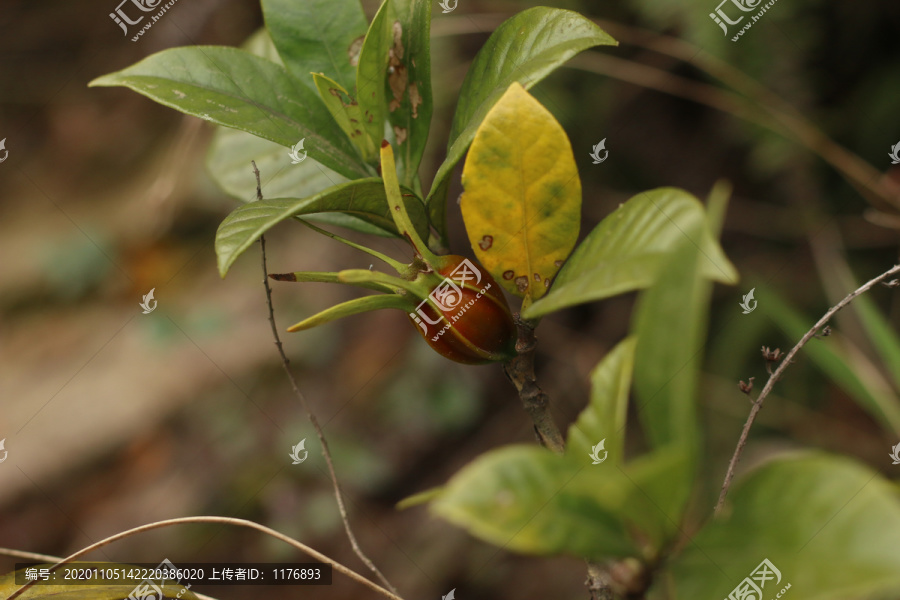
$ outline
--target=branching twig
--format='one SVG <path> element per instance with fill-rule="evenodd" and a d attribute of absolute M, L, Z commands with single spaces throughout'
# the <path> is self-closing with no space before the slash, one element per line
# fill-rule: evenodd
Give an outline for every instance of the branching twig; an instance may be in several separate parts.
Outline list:
<path fill-rule="evenodd" d="M 345 530 L 354 552 L 360 559 L 395 596 L 398 591 L 365 554 L 360 547 L 349 523 L 348 516 L 328 445 L 322 429 L 315 415 L 298 386 L 289 366 L 289 360 L 284 352 L 275 321 L 266 261 L 265 237 L 261 235 L 260 240 L 261 247 L 263 278 L 272 333 L 285 371 L 290 381 L 294 393 L 300 401 L 303 408 L 307 413 L 319 439 L 332 483 L 336 500 Z M 257 199 L 262 200 L 260 177 L 255 161 L 251 161 L 257 184 Z"/>
<path fill-rule="evenodd" d="M 828 311 L 801 339 L 787 354 L 769 378 L 759 396 L 754 403 L 749 414 L 729 465 L 715 509 L 715 514 L 719 514 L 724 504 L 725 498 L 733 480 L 736 466 L 746 444 L 750 429 L 766 398 L 772 390 L 776 382 L 791 363 L 794 356 L 818 333 L 836 313 L 848 304 L 856 297 L 865 292 L 878 283 L 887 279 L 900 271 L 900 265 L 895 265 L 891 269 L 872 279 L 854 291 L 849 294 Z"/>
<path fill-rule="evenodd" d="M 91 552 L 118 540 L 143 532 L 174 525 L 190 523 L 216 523 L 246 527 L 260 531 L 284 542 L 302 551 L 311 557 L 321 562 L 330 564 L 333 569 L 370 588 L 383 596 L 392 600 L 404 600 L 398 596 L 312 548 L 277 531 L 252 521 L 237 518 L 214 516 L 193 516 L 164 520 L 144 525 L 115 534 L 88 546 L 62 559 L 48 569 L 51 573 L 64 564 L 75 560 Z M 14 600 L 36 582 L 29 582 L 16 590 L 5 600 Z"/>
<path fill-rule="evenodd" d="M 517 356 L 504 364 L 504 372 L 517 389 L 519 397 L 531 418 L 542 445 L 558 454 L 563 453 L 565 444 L 563 437 L 549 411 L 549 396 L 537 385 L 534 369 L 534 359 L 536 344 L 533 324 L 516 316 L 518 331 L 518 339 L 516 345 Z"/>

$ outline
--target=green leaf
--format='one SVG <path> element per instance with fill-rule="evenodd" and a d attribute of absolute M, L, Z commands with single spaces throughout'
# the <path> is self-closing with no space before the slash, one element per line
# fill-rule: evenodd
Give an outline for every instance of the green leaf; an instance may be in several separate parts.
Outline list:
<path fill-rule="evenodd" d="M 121 71 L 103 76 L 91 82 L 90 86 L 125 86 L 166 106 L 220 125 L 242 130 L 289 148 L 304 138 L 309 156 L 350 179 L 373 175 L 371 169 L 362 162 L 315 92 L 297 83 L 283 68 L 276 64 L 235 48 L 208 46 L 194 46 L 163 50 Z"/>
<path fill-rule="evenodd" d="M 240 130 L 216 126 L 205 164 L 212 178 L 224 192 L 242 202 L 249 202 L 256 199 L 255 179 L 248 167 L 254 159 L 260 169 L 263 195 L 269 198 L 310 196 L 340 183 L 345 183 L 348 179 L 326 167 L 309 156 L 299 164 L 293 164 L 288 153 L 283 146 Z M 356 231 L 379 236 L 389 235 L 383 230 L 355 217 L 340 213 L 320 213 L 307 218 L 312 221 L 339 226 Z M 281 64 L 281 59 L 266 30 L 262 27 L 241 46 L 252 54 Z"/>
<path fill-rule="evenodd" d="M 256 197 L 256 182 L 250 164 L 254 159 L 260 171 L 263 195 L 268 198 L 303 197 L 314 195 L 338 184 L 346 183 L 348 179 L 308 157 L 299 164 L 293 164 L 285 147 L 241 131 L 217 126 L 207 157 L 207 167 L 212 178 L 224 192 L 244 203 L 254 201 Z M 371 235 L 393 236 L 384 230 L 356 217 L 342 213 L 320 213 L 306 217 L 311 221 L 339 226 Z"/>
<path fill-rule="evenodd" d="M 525 298 L 525 305 L 544 295 L 551 281 L 574 246 L 579 232 L 581 203 L 581 185 L 568 137 L 555 118 L 518 83 L 513 83 L 484 119 L 474 139 L 464 167 L 462 181 L 465 190 L 460 205 L 470 243 L 479 261 L 508 292 Z"/>
<path fill-rule="evenodd" d="M 363 126 L 362 111 L 356 100 L 349 96 L 346 89 L 330 78 L 321 74 L 313 73 L 313 77 L 319 93 L 326 106 L 342 130 L 359 150 L 366 161 L 373 161 L 378 155 L 379 140 L 373 140 L 367 132 L 367 128 Z"/>
<path fill-rule="evenodd" d="M 262 26 L 252 34 L 240 47 L 244 50 L 256 56 L 266 59 L 283 67 L 284 64 L 266 28 Z"/>
<path fill-rule="evenodd" d="M 646 555 L 658 557 L 659 551 L 669 546 L 678 536 L 683 535 L 681 524 L 692 489 L 692 480 L 690 456 L 687 447 L 669 447 L 658 451 L 642 455 L 627 464 L 626 473 L 632 487 L 628 499 L 624 504 L 623 511 L 634 527 L 650 540 L 650 548 Z"/>
<path fill-rule="evenodd" d="M 443 487 L 435 487 L 412 495 L 405 498 L 396 504 L 395 508 L 398 510 L 403 510 L 424 504 L 426 504 L 437 498 L 443 491 Z"/>
<path fill-rule="evenodd" d="M 431 3 L 427 0 L 392 0 L 402 34 L 400 45 L 394 41 L 391 63 L 394 67 L 394 72 L 388 74 L 388 82 L 391 93 L 388 105 L 388 116 L 395 133 L 397 161 L 401 183 L 414 189 L 417 184 L 417 172 L 425 147 L 429 132 L 433 108 L 430 61 L 430 41 Z"/>
<path fill-rule="evenodd" d="M 843 600 L 849 598 L 897 597 L 900 592 L 900 553 L 896 550 L 900 536 L 900 505 L 896 488 L 877 473 L 851 460 L 817 453 L 804 453 L 776 459 L 753 472 L 730 491 L 731 514 L 727 518 L 709 522 L 680 555 L 672 560 L 670 573 L 659 579 L 658 590 L 671 598 L 724 598 L 766 558 L 781 572 L 781 582 L 769 581 L 763 590 L 764 598 L 771 599 L 789 583 L 792 589 L 784 596 L 809 600 Z"/>
<path fill-rule="evenodd" d="M 215 243 L 220 275 L 224 277 L 233 262 L 263 234 L 277 224 L 288 218 L 324 212 L 337 212 L 351 214 L 387 232 L 397 233 L 389 211 L 382 180 L 374 178 L 353 181 L 335 186 L 317 194 L 303 199 L 281 198 L 253 202 L 237 208 L 223 220 L 218 229 Z M 423 206 L 414 196 L 406 205 L 413 223 L 423 231 L 427 230 Z"/>
<path fill-rule="evenodd" d="M 384 130 L 387 111 L 387 101 L 385 88 L 388 73 L 389 55 L 394 41 L 395 17 L 392 0 L 384 0 L 372 21 L 362 46 L 356 76 L 356 98 L 363 116 L 363 124 L 369 137 L 379 142 L 384 138 Z"/>
<path fill-rule="evenodd" d="M 545 555 L 564 553 L 596 560 L 634 555 L 638 550 L 627 538 L 626 529 L 618 514 L 626 499 L 625 486 L 627 482 L 617 469 L 611 468 L 598 472 L 599 467 L 583 468 L 540 447 L 517 445 L 492 451 L 473 461 L 451 479 L 431 505 L 431 510 L 439 516 L 464 528 L 481 539 L 517 552 Z"/>
<path fill-rule="evenodd" d="M 437 172 L 426 202 L 432 221 L 443 235 L 445 231 L 445 204 L 450 175 L 472 141 L 481 122 L 492 107 L 514 81 L 529 89 L 573 56 L 588 48 L 599 45 L 617 45 L 616 41 L 588 19 L 572 11 L 543 7 L 534 7 L 516 14 L 498 27 L 475 57 L 463 83 L 449 138 L 447 156 Z"/>
<path fill-rule="evenodd" d="M 34 585 L 21 594 L 18 598 L 25 600 L 42 600 L 46 599 L 61 600 L 122 600 L 129 597 L 141 581 L 126 578 L 121 584 L 109 584 L 108 580 L 92 577 L 80 581 L 85 582 L 97 581 L 98 583 L 61 584 L 57 585 L 48 584 Z M 179 600 L 196 600 L 197 596 L 190 590 L 181 585 L 171 583 L 160 586 L 167 598 L 179 598 Z M 6 598 L 23 586 L 15 584 L 15 571 L 0 576 L 0 597 Z M 108 568 L 127 569 L 138 569 L 133 565 L 109 563 Z M 58 577 L 62 576 L 62 569 L 73 566 L 68 564 L 61 567 L 55 571 Z M 53 564 L 42 564 L 37 568 L 51 568 Z"/>
<path fill-rule="evenodd" d="M 388 295 L 378 295 L 366 296 L 338 304 L 312 316 L 289 327 L 286 331 L 293 332 L 309 329 L 345 317 L 371 311 L 389 308 L 398 309 L 406 311 L 412 310 L 416 303 L 398 295 L 390 294 Z"/>
<path fill-rule="evenodd" d="M 565 455 L 567 459 L 588 468 L 593 468 L 592 447 L 603 439 L 609 456 L 600 464 L 621 468 L 624 461 L 624 449 L 627 409 L 637 339 L 631 337 L 618 344 L 597 366 L 591 374 L 592 393 L 590 403 L 569 429 Z M 628 463 L 624 468 L 629 484 L 625 487 L 628 499 L 622 504 L 621 514 L 650 539 L 654 550 L 662 548 L 678 530 L 684 508 L 691 490 L 688 457 L 684 449 L 664 450 L 644 455 Z"/>
<path fill-rule="evenodd" d="M 277 281 L 295 282 L 302 283 L 314 282 L 319 283 L 342 283 L 386 293 L 392 293 L 396 291 L 396 288 L 377 281 L 363 280 L 349 281 L 340 277 L 338 272 L 310 272 L 296 272 L 277 274 L 270 274 L 271 278 Z"/>
<path fill-rule="evenodd" d="M 599 223 L 581 243 L 560 271 L 549 293 L 523 313 L 526 318 L 533 319 L 570 306 L 598 300 L 649 286 L 655 279 L 662 265 L 674 247 L 687 237 L 700 251 L 700 272 L 704 277 L 724 283 L 737 283 L 737 272 L 704 222 L 706 216 L 702 204 L 686 191 L 674 188 L 658 188 L 634 196 Z"/>
<path fill-rule="evenodd" d="M 621 465 L 624 461 L 624 445 L 628 398 L 634 361 L 635 338 L 628 338 L 616 346 L 595 368 L 591 374 L 591 396 L 589 405 L 581 413 L 569 429 L 565 455 L 578 462 L 589 465 L 593 462 L 590 457 L 593 446 L 606 439 L 605 449 L 609 454 L 608 462 L 612 465 Z"/>
<path fill-rule="evenodd" d="M 641 295 L 633 322 L 633 329 L 638 338 L 635 354 L 635 389 L 638 402 L 638 413 L 652 446 L 657 449 L 675 446 L 687 447 L 693 459 L 700 443 L 696 410 L 699 370 L 705 338 L 707 314 L 712 285 L 700 272 L 701 256 L 692 239 L 699 239 L 703 222 L 684 232 L 688 235 L 679 242 L 664 263 L 654 284 Z"/>
<path fill-rule="evenodd" d="M 838 385 L 862 408 L 894 434 L 900 434 L 900 399 L 890 384 L 864 354 L 855 347 L 850 340 L 835 331 L 827 338 L 815 339 L 806 344 L 801 352 L 809 357 L 820 371 Z M 759 310 L 773 320 L 790 339 L 799 340 L 809 329 L 817 318 L 805 318 L 790 306 L 777 292 L 762 285 L 758 285 L 759 297 L 766 300 L 759 303 Z M 858 296 L 853 303 L 864 299 Z"/>
<path fill-rule="evenodd" d="M 351 60 L 354 50 L 354 42 L 365 35 L 367 27 L 366 17 L 358 0 L 261 0 L 266 25 L 278 50 L 288 69 L 295 78 L 313 89 L 309 81 L 309 72 L 322 72 L 347 89 L 351 89 L 355 81 L 355 67 Z"/>

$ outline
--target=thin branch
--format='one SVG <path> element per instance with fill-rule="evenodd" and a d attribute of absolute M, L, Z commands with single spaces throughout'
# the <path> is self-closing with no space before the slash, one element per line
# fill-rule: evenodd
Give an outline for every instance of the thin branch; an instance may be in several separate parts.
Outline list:
<path fill-rule="evenodd" d="M 143 532 L 174 525 L 190 523 L 214 523 L 246 527 L 260 531 L 284 542 L 302 551 L 311 557 L 321 562 L 330 564 L 333 569 L 366 586 L 391 600 L 403 600 L 403 599 L 312 548 L 277 531 L 249 520 L 228 517 L 210 516 L 193 516 L 164 520 L 144 525 L 115 534 L 88 546 L 60 560 L 48 569 L 51 573 L 64 564 L 75 560 L 91 552 L 121 539 Z M 14 600 L 36 582 L 29 582 L 12 593 L 6 600 Z"/>
<path fill-rule="evenodd" d="M 765 386 L 754 403 L 743 429 L 734 453 L 731 459 L 715 509 L 716 516 L 720 513 L 724 504 L 725 498 L 733 480 L 736 466 L 740 458 L 747 441 L 750 430 L 762 406 L 763 402 L 772 390 L 775 384 L 790 364 L 793 358 L 828 322 L 834 315 L 858 296 L 864 293 L 877 284 L 900 272 L 900 265 L 895 265 L 891 269 L 872 279 L 854 291 L 849 294 L 828 311 L 801 339 L 787 354 L 768 379 Z"/>
<path fill-rule="evenodd" d="M 520 400 L 531 418 L 541 444 L 557 454 L 563 454 L 565 446 L 564 439 L 549 410 L 550 401 L 548 395 L 537 385 L 534 369 L 534 359 L 536 347 L 536 339 L 534 333 L 534 325 L 516 315 L 516 322 L 518 330 L 518 339 L 516 345 L 517 356 L 504 364 L 504 371 L 517 390 Z"/>
<path fill-rule="evenodd" d="M 265 236 L 260 237 L 263 277 L 269 316 L 269 320 L 277 349 L 282 361 L 283 367 L 290 381 L 294 393 L 307 413 L 319 439 L 326 462 L 340 514 L 347 536 L 355 553 L 360 559 L 394 595 L 398 593 L 396 589 L 387 579 L 362 550 L 351 528 L 342 494 L 335 471 L 330 451 L 322 429 L 315 415 L 305 397 L 300 390 L 289 366 L 289 360 L 284 351 L 275 320 L 270 287 L 268 283 L 268 276 L 265 245 Z M 257 199 L 262 201 L 262 196 L 259 171 L 254 161 L 251 160 L 257 183 Z"/>
<path fill-rule="evenodd" d="M 54 556 L 6 548 L 0 548 L 0 555 L 3 555 L 18 558 L 26 559 L 30 561 L 49 562 L 53 563 L 62 559 Z"/>

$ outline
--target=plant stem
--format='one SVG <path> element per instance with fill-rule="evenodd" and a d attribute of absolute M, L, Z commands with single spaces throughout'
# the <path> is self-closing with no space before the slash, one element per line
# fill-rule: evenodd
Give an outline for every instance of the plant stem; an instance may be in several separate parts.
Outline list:
<path fill-rule="evenodd" d="M 361 560 L 396 597 L 397 591 L 393 586 L 361 549 L 350 526 L 341 490 L 338 481 L 329 448 L 322 429 L 315 415 L 298 386 L 289 366 L 289 360 L 284 352 L 275 321 L 266 261 L 265 244 L 265 236 L 260 236 L 261 250 L 261 263 L 270 323 L 276 347 L 281 358 L 283 367 L 291 384 L 295 396 L 300 400 L 301 404 L 314 428 L 319 439 L 332 483 L 336 500 L 344 527 L 348 538 L 355 553 Z M 259 171 L 254 161 L 252 161 L 254 173 L 257 181 L 257 199 L 262 200 Z"/>
<path fill-rule="evenodd" d="M 880 282 L 900 272 L 900 265 L 895 265 L 891 269 L 872 279 L 845 297 L 833 307 L 827 311 L 787 354 L 770 376 L 758 397 L 754 402 L 728 467 L 721 491 L 715 509 L 715 515 L 720 514 L 728 491 L 733 480 L 736 466 L 739 461 L 747 441 L 750 429 L 762 407 L 763 401 L 771 392 L 775 384 L 790 364 L 793 358 L 818 332 L 840 310 L 851 302 L 854 298 L 867 291 Z"/>
<path fill-rule="evenodd" d="M 549 410 L 550 398 L 537 384 L 534 369 L 534 359 L 536 347 L 536 339 L 534 334 L 535 324 L 522 318 L 517 314 L 515 318 L 518 330 L 518 339 L 516 345 L 517 356 L 503 364 L 507 376 L 517 389 L 520 400 L 533 421 L 535 430 L 543 446 L 558 454 L 563 454 L 565 447 L 564 439 Z"/>
<path fill-rule="evenodd" d="M 419 236 L 407 212 L 397 177 L 394 157 L 392 148 L 386 140 L 381 143 L 381 168 L 384 185 L 391 215 L 400 234 L 406 238 L 426 263 L 433 266 L 439 264 L 439 258 L 431 252 L 427 245 Z"/>

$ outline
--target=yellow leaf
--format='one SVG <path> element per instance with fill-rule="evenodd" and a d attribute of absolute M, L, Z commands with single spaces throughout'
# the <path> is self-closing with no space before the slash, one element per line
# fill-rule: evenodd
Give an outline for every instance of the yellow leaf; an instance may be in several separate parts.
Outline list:
<path fill-rule="evenodd" d="M 470 242 L 479 261 L 506 290 L 524 299 L 523 308 L 544 295 L 557 272 L 574 247 L 580 227 L 581 186 L 571 146 L 563 128 L 547 110 L 519 84 L 514 82 L 489 112 L 480 126 L 469 151 L 462 175 L 464 191 L 460 204 Z"/>

